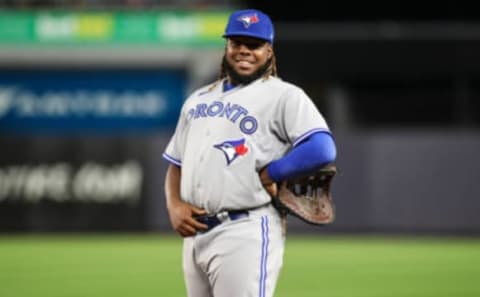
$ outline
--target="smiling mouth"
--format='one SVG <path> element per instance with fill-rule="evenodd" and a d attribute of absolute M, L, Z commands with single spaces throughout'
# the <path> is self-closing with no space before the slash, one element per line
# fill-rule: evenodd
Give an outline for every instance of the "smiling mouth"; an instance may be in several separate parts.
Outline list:
<path fill-rule="evenodd" d="M 237 63 L 236 63 L 239 68 L 244 69 L 250 69 L 252 67 L 252 63 L 251 63 L 247 61 L 237 61 Z"/>

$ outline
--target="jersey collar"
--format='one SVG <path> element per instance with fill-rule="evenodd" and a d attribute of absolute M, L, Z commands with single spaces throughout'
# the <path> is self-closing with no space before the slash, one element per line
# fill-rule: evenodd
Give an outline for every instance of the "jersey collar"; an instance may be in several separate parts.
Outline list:
<path fill-rule="evenodd" d="M 238 85 L 233 84 L 228 81 L 228 79 L 226 79 L 225 81 L 224 79 L 222 86 L 223 84 L 223 91 L 224 93 L 229 91 L 237 87 Z"/>

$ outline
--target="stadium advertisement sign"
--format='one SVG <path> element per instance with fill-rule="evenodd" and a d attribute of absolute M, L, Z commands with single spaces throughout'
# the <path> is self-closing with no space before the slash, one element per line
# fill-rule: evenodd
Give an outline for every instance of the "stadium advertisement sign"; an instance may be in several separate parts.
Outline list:
<path fill-rule="evenodd" d="M 121 163 L 112 164 L 108 165 L 96 162 L 88 161 L 77 166 L 67 162 L 58 163 L 31 163 L 0 166 L 0 201 L 15 201 L 34 204 L 44 201 L 57 202 L 79 202 L 112 203 L 124 202 L 132 204 L 138 204 L 140 199 L 143 171 L 141 164 L 135 160 L 128 160 Z"/>
<path fill-rule="evenodd" d="M 156 130 L 174 125 L 184 97 L 186 75 L 181 71 L 137 70 L 126 70 L 122 71 L 106 70 L 62 71 L 63 70 L 33 71 L 6 71 L 0 72 L 0 132 L 115 132 Z"/>
<path fill-rule="evenodd" d="M 223 42 L 219 37 L 223 33 L 224 25 L 228 19 L 229 11 L 212 10 L 208 11 L 168 10 L 164 9 L 155 11 L 155 9 L 132 11 L 125 10 L 121 11 L 74 11 L 44 10 L 35 11 L 21 10 L 0 10 L 0 45 L 20 47 L 64 46 L 65 45 L 105 47 L 124 46 L 190 47 L 194 48 L 203 47 L 223 47 Z"/>
<path fill-rule="evenodd" d="M 149 186 L 146 182 L 150 176 L 156 174 L 148 168 L 148 155 L 141 155 L 149 151 L 149 137 L 75 137 L 42 137 L 38 138 L 21 136 L 17 138 L 13 137 L 0 137 L 0 146 L 4 148 L 0 158 L 0 231 L 108 231 L 143 230 L 147 228 L 147 219 L 144 215 L 148 202 Z M 135 148 L 130 144 L 135 143 Z"/>

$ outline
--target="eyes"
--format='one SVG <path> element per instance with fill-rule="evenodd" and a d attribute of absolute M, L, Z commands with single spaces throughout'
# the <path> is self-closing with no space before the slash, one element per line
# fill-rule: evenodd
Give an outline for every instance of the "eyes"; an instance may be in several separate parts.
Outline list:
<path fill-rule="evenodd" d="M 254 39 L 248 39 L 243 40 L 239 39 L 229 39 L 228 41 L 231 47 L 237 48 L 243 45 L 249 49 L 250 50 L 255 50 L 259 49 L 264 46 L 267 42 L 265 41 Z"/>

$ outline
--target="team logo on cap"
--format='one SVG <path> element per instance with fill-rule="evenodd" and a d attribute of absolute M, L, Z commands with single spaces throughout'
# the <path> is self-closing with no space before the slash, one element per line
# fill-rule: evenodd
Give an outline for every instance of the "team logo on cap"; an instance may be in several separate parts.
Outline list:
<path fill-rule="evenodd" d="M 225 141 L 219 144 L 214 145 L 214 147 L 220 150 L 224 153 L 227 163 L 227 165 L 230 165 L 238 156 L 242 156 L 244 155 L 248 152 L 248 148 L 245 144 L 245 140 L 243 137 L 242 139 L 236 140 Z"/>
<path fill-rule="evenodd" d="M 257 14 L 252 14 L 248 15 L 244 15 L 240 16 L 237 20 L 243 23 L 244 27 L 247 28 L 252 24 L 254 23 L 258 23 L 259 22 L 259 18 L 258 18 Z"/>

